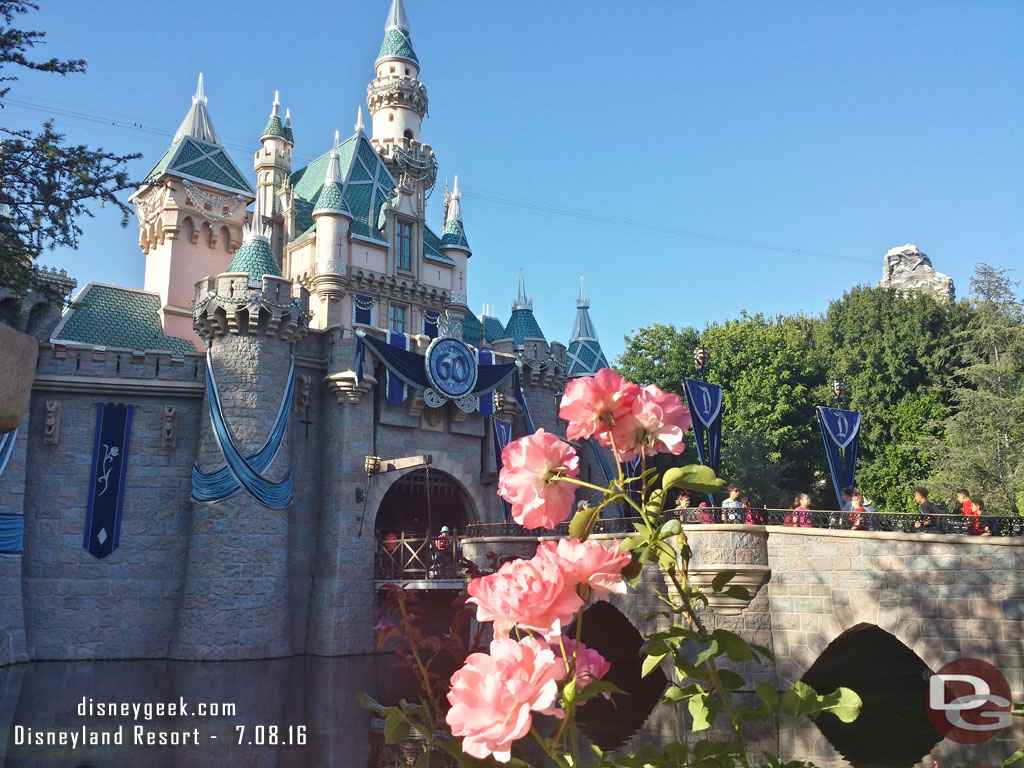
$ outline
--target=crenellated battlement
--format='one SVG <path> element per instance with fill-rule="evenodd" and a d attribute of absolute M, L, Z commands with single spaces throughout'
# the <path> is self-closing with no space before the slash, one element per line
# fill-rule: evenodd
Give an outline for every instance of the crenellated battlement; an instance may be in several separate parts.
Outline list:
<path fill-rule="evenodd" d="M 214 337 L 228 334 L 245 335 L 261 334 L 295 343 L 308 333 L 310 315 L 308 290 L 283 277 L 264 275 L 260 287 L 253 287 L 248 273 L 223 273 L 215 277 L 211 276 L 197 282 L 195 288 L 195 299 L 192 304 L 195 330 L 208 345 Z"/>

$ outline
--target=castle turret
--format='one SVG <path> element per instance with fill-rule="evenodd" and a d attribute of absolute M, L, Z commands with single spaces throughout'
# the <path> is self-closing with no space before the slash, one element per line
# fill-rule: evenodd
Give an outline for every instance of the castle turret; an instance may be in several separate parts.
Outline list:
<path fill-rule="evenodd" d="M 522 351 L 527 358 L 543 360 L 550 356 L 550 349 L 543 333 L 533 313 L 533 301 L 526 295 L 523 271 L 520 269 L 518 293 L 512 304 L 512 313 L 504 328 L 506 336 L 494 343 L 495 349 L 502 351 Z"/>
<path fill-rule="evenodd" d="M 241 244 L 246 205 L 255 198 L 255 192 L 226 152 L 212 124 L 200 73 L 196 94 L 192 98 L 192 105 L 175 134 L 171 145 L 129 200 L 136 206 L 140 228 L 140 245 L 146 257 L 144 290 L 160 294 L 160 314 L 164 335 L 190 339 L 199 347 L 200 343 L 192 328 L 192 313 L 189 307 L 195 282 L 206 275 L 223 271 L 233 253 Z"/>
<path fill-rule="evenodd" d="M 348 256 L 349 232 L 353 217 L 344 197 L 343 182 L 340 165 L 339 135 L 336 131 L 323 184 L 312 215 L 316 225 L 316 274 L 313 285 L 318 299 L 318 310 L 326 320 L 320 327 L 341 327 L 344 323 L 343 311 L 340 299 L 345 295 Z M 357 135 L 361 126 L 357 123 Z"/>
<path fill-rule="evenodd" d="M 602 368 L 609 367 L 608 361 L 601 348 L 594 325 L 589 314 L 590 301 L 584 290 L 583 276 L 580 275 L 580 293 L 577 302 L 577 313 L 567 348 L 567 377 L 571 378 L 593 376 Z"/>
<path fill-rule="evenodd" d="M 201 280 L 194 286 L 194 324 L 208 349 L 206 387 L 193 480 L 193 505 L 184 584 L 169 657 L 190 659 L 280 657 L 295 652 L 289 576 L 289 508 L 292 502 L 292 455 L 289 424 L 295 387 L 293 347 L 308 330 L 308 293 L 283 277 L 271 250 L 259 197 L 244 241 L 224 273 Z"/>
<path fill-rule="evenodd" d="M 257 191 L 262 211 L 272 222 L 270 238 L 272 251 L 279 260 L 283 258 L 283 253 L 286 227 L 282 216 L 285 207 L 282 203 L 282 197 L 287 198 L 287 188 L 291 171 L 291 163 L 293 142 L 289 114 L 283 123 L 280 114 L 279 92 L 275 91 L 271 113 L 261 135 L 261 149 L 256 152 L 254 158 L 254 167 L 257 177 Z"/>
<path fill-rule="evenodd" d="M 462 219 L 458 176 L 455 176 L 453 193 L 446 195 L 446 219 L 442 233 L 440 251 L 454 262 L 453 275 L 453 285 L 457 286 L 452 294 L 451 312 L 462 322 L 469 313 L 468 302 L 468 277 L 467 262 L 472 253 L 465 234 L 465 229 Z"/>
<path fill-rule="evenodd" d="M 415 184 L 421 204 L 425 206 L 424 194 L 436 181 L 437 164 L 432 148 L 422 141 L 422 120 L 427 115 L 428 101 L 426 87 L 418 80 L 419 63 L 412 46 L 409 27 L 401 0 L 393 0 L 385 27 L 385 36 L 375 64 L 376 77 L 368 86 L 367 102 L 372 118 L 372 143 L 387 163 L 394 178 Z"/>

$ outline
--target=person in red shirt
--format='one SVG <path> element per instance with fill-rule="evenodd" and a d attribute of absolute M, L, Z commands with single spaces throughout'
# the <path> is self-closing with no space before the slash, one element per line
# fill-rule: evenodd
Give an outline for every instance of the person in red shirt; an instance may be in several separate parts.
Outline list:
<path fill-rule="evenodd" d="M 979 518 L 978 513 L 974 508 L 970 494 L 966 489 L 960 489 L 957 493 L 957 500 L 962 506 L 962 511 L 963 515 L 971 518 L 968 524 L 967 533 L 974 535 L 980 535 L 982 531 Z"/>

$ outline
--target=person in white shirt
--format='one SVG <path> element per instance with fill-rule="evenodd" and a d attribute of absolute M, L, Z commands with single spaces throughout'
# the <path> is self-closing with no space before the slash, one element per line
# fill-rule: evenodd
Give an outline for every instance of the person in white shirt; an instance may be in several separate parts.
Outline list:
<path fill-rule="evenodd" d="M 739 523 L 744 522 L 740 511 L 742 504 L 739 499 L 740 493 L 738 486 L 734 484 L 730 484 L 727 488 L 730 496 L 722 502 L 723 514 L 722 516 L 723 522 L 732 523 Z"/>

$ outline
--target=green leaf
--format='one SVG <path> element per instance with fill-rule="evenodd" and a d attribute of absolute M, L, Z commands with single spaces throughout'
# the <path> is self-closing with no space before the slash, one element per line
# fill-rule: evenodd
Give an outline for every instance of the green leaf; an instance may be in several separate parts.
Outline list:
<path fill-rule="evenodd" d="M 381 704 L 366 694 L 362 693 L 357 696 L 358 703 L 364 708 L 380 714 L 384 714 L 390 709 Z"/>
<path fill-rule="evenodd" d="M 730 660 L 737 662 L 745 662 L 755 660 L 754 654 L 746 641 L 738 635 L 729 631 L 721 629 L 717 629 L 712 633 L 712 637 L 725 652 L 728 656 Z"/>
<path fill-rule="evenodd" d="M 392 708 L 386 713 L 384 733 L 386 743 L 391 744 L 395 744 L 404 739 L 408 736 L 410 729 L 410 724 L 405 715 L 399 708 Z"/>
<path fill-rule="evenodd" d="M 1024 762 L 1024 747 L 1023 747 L 1015 752 L 1002 763 L 1002 768 L 1007 768 L 1021 762 Z"/>
<path fill-rule="evenodd" d="M 674 518 L 665 522 L 661 527 L 659 531 L 659 538 L 665 538 L 673 536 L 678 536 L 682 530 L 680 521 Z"/>
<path fill-rule="evenodd" d="M 578 693 L 577 700 L 578 703 L 583 703 L 604 694 L 622 694 L 626 693 L 620 687 L 613 683 L 608 681 L 593 679 L 589 679 Z"/>
<path fill-rule="evenodd" d="M 693 731 L 701 731 L 709 728 L 714 719 L 713 705 L 706 693 L 702 693 L 689 699 L 688 708 L 690 714 L 693 719 Z"/>
<path fill-rule="evenodd" d="M 745 683 L 743 677 L 731 670 L 725 669 L 719 669 L 718 674 L 719 678 L 723 686 L 728 690 L 737 690 L 744 687 Z"/>
<path fill-rule="evenodd" d="M 774 654 L 771 650 L 764 646 L 756 644 L 749 644 L 749 647 L 758 654 L 769 660 L 774 660 Z"/>
<path fill-rule="evenodd" d="M 430 768 L 430 764 L 431 752 L 425 750 L 418 756 L 415 763 L 414 768 Z"/>
<path fill-rule="evenodd" d="M 714 471 L 709 467 L 698 465 L 686 465 L 688 466 L 666 469 L 662 479 L 662 487 L 665 492 L 673 488 L 681 488 L 708 494 L 712 494 L 716 492 L 724 485 L 725 481 L 716 477 Z"/>
<path fill-rule="evenodd" d="M 664 746 L 664 756 L 673 764 L 681 766 L 687 763 L 690 751 L 689 746 L 685 744 L 674 742 Z"/>
<path fill-rule="evenodd" d="M 631 562 L 623 568 L 622 573 L 623 578 L 630 582 L 641 574 L 649 549 L 646 545 L 633 551 Z"/>
<path fill-rule="evenodd" d="M 651 655 L 645 657 L 642 663 L 642 672 L 641 677 L 644 678 L 648 676 L 653 670 L 658 668 L 661 662 L 668 653 L 663 654 Z"/>
<path fill-rule="evenodd" d="M 712 581 L 712 589 L 714 593 L 718 593 L 722 591 L 726 584 L 730 581 L 737 575 L 737 571 L 733 570 L 725 570 L 716 574 Z"/>
<path fill-rule="evenodd" d="M 685 686 L 679 686 L 673 685 L 668 687 L 663 695 L 667 701 L 674 702 L 686 701 L 695 696 L 706 693 L 700 685 L 692 683 Z"/>
<path fill-rule="evenodd" d="M 717 641 L 713 639 L 709 642 L 703 643 L 688 639 L 679 644 L 679 649 L 684 658 L 691 662 L 693 665 L 698 666 L 719 653 L 719 646 Z"/>
<path fill-rule="evenodd" d="M 729 597 L 740 600 L 749 601 L 753 598 L 747 588 L 739 585 L 732 585 L 726 590 L 725 594 Z"/>
<path fill-rule="evenodd" d="M 784 692 L 780 703 L 784 711 L 792 715 L 807 714 L 814 720 L 823 712 L 830 712 L 843 722 L 853 722 L 859 714 L 862 704 L 860 697 L 850 689 L 841 687 L 824 696 L 818 695 L 814 689 L 802 681 L 798 681 L 788 690 Z"/>
<path fill-rule="evenodd" d="M 822 697 L 822 711 L 830 712 L 843 722 L 847 724 L 856 720 L 862 707 L 862 701 L 858 694 L 846 687 L 839 687 L 832 693 Z"/>
<path fill-rule="evenodd" d="M 759 699 L 767 706 L 772 709 L 778 706 L 779 696 L 778 690 L 772 685 L 766 682 L 757 682 L 755 685 L 755 692 Z"/>
<path fill-rule="evenodd" d="M 569 524 L 569 533 L 571 538 L 575 538 L 582 542 L 587 539 L 600 514 L 601 506 L 593 507 L 587 506 L 576 512 Z"/>

